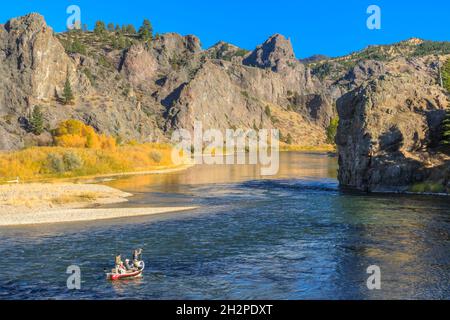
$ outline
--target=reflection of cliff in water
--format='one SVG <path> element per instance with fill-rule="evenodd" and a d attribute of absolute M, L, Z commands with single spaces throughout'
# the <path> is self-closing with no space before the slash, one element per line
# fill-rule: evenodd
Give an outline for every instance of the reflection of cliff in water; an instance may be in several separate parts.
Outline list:
<path fill-rule="evenodd" d="M 323 177 L 336 178 L 337 166 L 336 159 L 331 158 L 324 154 L 315 154 L 288 152 L 281 152 L 279 170 L 278 174 L 273 176 L 261 176 L 261 165 L 198 165 L 185 171 L 170 173 L 172 174 L 135 176 L 117 180 L 107 183 L 112 187 L 131 192 L 135 191 L 142 192 L 143 190 L 147 191 L 181 193 L 186 192 L 186 186 L 193 185 L 207 184 L 232 183 L 251 180 L 263 179 L 267 180 L 278 179 L 313 178 L 321 178 Z"/>

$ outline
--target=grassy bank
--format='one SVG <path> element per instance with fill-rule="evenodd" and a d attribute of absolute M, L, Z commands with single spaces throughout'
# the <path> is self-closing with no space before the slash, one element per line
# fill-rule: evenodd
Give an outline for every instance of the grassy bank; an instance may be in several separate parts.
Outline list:
<path fill-rule="evenodd" d="M 289 145 L 280 145 L 280 151 L 287 152 L 291 151 L 292 152 L 336 152 L 336 146 L 326 144 L 328 145 L 310 146 Z"/>
<path fill-rule="evenodd" d="M 416 193 L 448 193 L 448 191 L 444 185 L 445 184 L 437 182 L 433 182 L 427 181 L 429 182 L 417 183 L 413 185 L 409 188 L 409 192 Z"/>
<path fill-rule="evenodd" d="M 0 184 L 18 177 L 23 181 L 36 181 L 44 179 L 59 178 L 67 178 L 129 172 L 145 171 L 162 169 L 174 167 L 171 158 L 171 146 L 160 144 L 142 144 L 138 145 L 131 145 L 121 146 L 111 149 L 99 149 L 79 148 L 57 147 L 36 147 L 14 152 L 6 152 L 0 153 Z"/>

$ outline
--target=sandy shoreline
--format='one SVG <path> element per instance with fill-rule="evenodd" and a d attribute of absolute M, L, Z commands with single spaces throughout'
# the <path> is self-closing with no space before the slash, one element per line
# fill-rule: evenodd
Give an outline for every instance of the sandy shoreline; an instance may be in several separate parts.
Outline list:
<path fill-rule="evenodd" d="M 158 208 L 128 208 L 94 209 L 68 209 L 54 210 L 46 212 L 33 212 L 0 216 L 0 227 L 48 224 L 62 223 L 94 221 L 115 219 L 129 217 L 137 217 L 186 211 L 195 209 L 195 207 L 162 207 Z"/>
<path fill-rule="evenodd" d="M 131 194 L 104 185 L 92 184 L 60 183 L 35 183 L 31 184 L 0 185 L 0 226 L 13 226 L 43 224 L 70 222 L 90 221 L 141 216 L 184 211 L 195 209 L 194 207 L 172 207 L 150 208 L 124 208 L 98 209 L 92 208 L 99 205 L 127 202 Z"/>

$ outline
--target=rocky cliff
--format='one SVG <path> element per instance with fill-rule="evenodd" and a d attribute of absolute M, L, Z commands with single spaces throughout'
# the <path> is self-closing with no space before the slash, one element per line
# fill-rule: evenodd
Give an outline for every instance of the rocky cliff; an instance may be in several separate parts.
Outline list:
<path fill-rule="evenodd" d="M 316 76 L 312 75 L 309 69 L 295 59 L 290 41 L 280 35 L 275 35 L 253 51 L 249 52 L 227 43 L 221 42 L 206 51 L 201 48 L 200 40 L 194 36 L 182 36 L 172 33 L 158 36 L 149 43 L 143 43 L 133 35 L 119 35 L 111 31 L 101 35 L 90 32 L 72 32 L 56 34 L 46 24 L 43 17 L 37 14 L 31 14 L 24 17 L 13 19 L 0 27 L 0 65 L 1 69 L 0 112 L 0 149 L 14 149 L 29 145 L 50 143 L 48 132 L 61 121 L 70 118 L 80 119 L 100 132 L 119 137 L 123 140 L 154 141 L 167 141 L 174 129 L 181 128 L 192 129 L 194 120 L 203 121 L 205 128 L 240 128 L 244 129 L 279 128 L 283 137 L 290 135 L 290 142 L 302 145 L 325 145 L 325 129 L 335 112 L 332 101 Z M 29 132 L 27 123 L 32 109 L 38 105 L 43 110 L 47 132 L 38 138 Z M 76 98 L 73 105 L 63 105 L 60 100 L 66 77 L 69 77 Z M 116 45 L 125 38 L 125 46 Z"/>
<path fill-rule="evenodd" d="M 420 58 L 410 59 L 398 58 L 379 65 L 373 72 L 373 76 L 351 91 L 338 99 L 337 104 L 340 122 L 336 139 L 339 152 L 339 178 L 341 185 L 365 191 L 378 191 L 401 192 L 410 190 L 414 184 L 427 181 L 442 185 L 443 192 L 449 181 L 449 157 L 439 149 L 442 121 L 449 103 L 446 91 L 439 86 L 435 55 Z"/>

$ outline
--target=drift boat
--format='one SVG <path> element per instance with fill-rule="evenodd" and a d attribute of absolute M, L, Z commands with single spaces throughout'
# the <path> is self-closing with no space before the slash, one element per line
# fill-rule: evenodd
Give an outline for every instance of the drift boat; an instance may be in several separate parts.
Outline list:
<path fill-rule="evenodd" d="M 107 273 L 106 275 L 108 280 L 114 281 L 132 279 L 142 277 L 142 274 L 145 268 L 145 265 L 143 261 L 141 261 L 140 260 L 138 269 L 136 270 L 125 272 L 118 272 L 118 274 L 114 268 L 111 273 Z"/>

